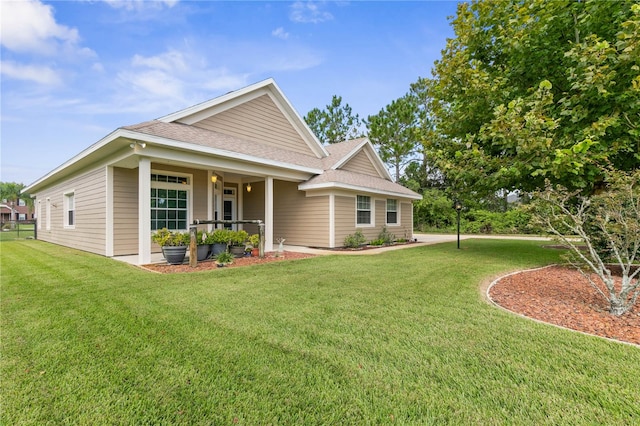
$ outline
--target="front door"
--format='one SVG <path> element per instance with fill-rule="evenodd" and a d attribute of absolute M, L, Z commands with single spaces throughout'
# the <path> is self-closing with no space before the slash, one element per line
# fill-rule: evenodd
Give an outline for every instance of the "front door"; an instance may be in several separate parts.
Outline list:
<path fill-rule="evenodd" d="M 224 188 L 223 209 L 223 215 L 222 219 L 231 221 L 236 220 L 236 194 L 235 189 L 231 188 Z M 230 229 L 237 229 L 237 225 L 229 225 L 225 224 L 225 228 Z"/>

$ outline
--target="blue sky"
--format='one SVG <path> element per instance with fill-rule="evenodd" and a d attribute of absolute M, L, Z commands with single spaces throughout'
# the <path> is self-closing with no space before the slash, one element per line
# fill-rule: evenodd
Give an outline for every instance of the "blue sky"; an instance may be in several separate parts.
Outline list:
<path fill-rule="evenodd" d="M 336 94 L 363 118 L 376 113 L 392 101 L 404 95 L 419 76 L 429 76 L 432 65 L 453 33 L 447 17 L 455 15 L 456 3 L 452 1 L 388 2 L 178 1 L 6 1 L 0 2 L 1 27 L 1 180 L 30 184 L 119 127 L 153 119 L 271 77 L 275 80 L 301 116 L 315 107 L 323 109 Z"/>

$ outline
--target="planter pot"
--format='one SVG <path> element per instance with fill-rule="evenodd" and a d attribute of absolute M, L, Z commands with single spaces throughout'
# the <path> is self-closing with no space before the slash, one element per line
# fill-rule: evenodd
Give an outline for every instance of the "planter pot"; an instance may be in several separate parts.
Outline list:
<path fill-rule="evenodd" d="M 219 254 L 227 250 L 227 244 L 223 243 L 216 243 L 212 245 L 211 253 L 211 257 L 215 257 Z"/>
<path fill-rule="evenodd" d="M 259 248 L 253 248 L 251 252 L 251 256 L 254 257 L 258 257 L 259 255 Z"/>
<path fill-rule="evenodd" d="M 206 244 L 204 245 L 198 245 L 197 248 L 197 260 L 200 261 L 206 260 L 209 256 L 211 249 L 210 250 L 210 245 Z"/>
<path fill-rule="evenodd" d="M 239 258 L 244 257 L 245 246 L 231 246 L 230 248 L 230 252 L 235 256 L 233 257 Z"/>
<path fill-rule="evenodd" d="M 167 262 L 168 263 L 174 265 L 178 264 L 182 264 L 186 255 L 187 247 L 185 246 L 163 246 L 162 249 L 163 255 Z"/>

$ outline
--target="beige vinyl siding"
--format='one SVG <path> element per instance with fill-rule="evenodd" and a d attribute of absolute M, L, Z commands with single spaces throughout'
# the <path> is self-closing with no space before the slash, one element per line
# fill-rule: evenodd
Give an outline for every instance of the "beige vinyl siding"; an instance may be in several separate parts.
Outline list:
<path fill-rule="evenodd" d="M 339 247 L 344 245 L 344 238 L 357 230 L 361 230 L 367 242 L 377 239 L 386 225 L 386 199 L 377 199 L 372 196 L 372 226 L 356 226 L 356 195 L 352 196 L 335 196 L 335 245 Z M 398 200 L 401 222 L 399 226 L 387 226 L 387 231 L 395 235 L 398 239 L 407 237 L 412 238 L 412 204 L 409 202 L 402 202 Z"/>
<path fill-rule="evenodd" d="M 367 242 L 377 238 L 381 230 L 380 220 L 381 208 L 384 208 L 379 201 L 371 196 L 371 203 L 372 209 L 371 213 L 373 226 L 365 225 L 358 226 L 356 223 L 356 195 L 351 197 L 343 196 L 336 196 L 335 209 L 335 242 L 336 246 L 340 247 L 344 245 L 344 240 L 347 235 L 353 234 L 356 230 L 360 230 L 366 238 Z M 358 194 L 361 195 L 368 195 L 366 194 Z"/>
<path fill-rule="evenodd" d="M 114 187 L 113 194 L 113 212 L 114 252 L 114 256 L 138 254 L 138 169 L 127 169 L 114 167 L 113 172 Z"/>
<path fill-rule="evenodd" d="M 267 94 L 240 105 L 193 124 L 193 126 L 234 136 L 248 140 L 255 140 L 270 145 L 309 155 L 315 155 L 308 145 L 303 141 L 298 133 Z"/>
<path fill-rule="evenodd" d="M 407 238 L 413 238 L 413 206 L 411 202 L 399 202 L 401 226 L 400 226 L 402 234 L 396 236 L 401 239 L 406 233 Z"/>
<path fill-rule="evenodd" d="M 363 150 L 362 150 L 340 168 L 343 170 L 379 177 L 379 174 L 371 162 L 369 158 Z"/>
<path fill-rule="evenodd" d="M 106 169 L 102 167 L 75 176 L 35 194 L 37 199 L 46 204 L 46 199 L 50 198 L 51 207 L 50 230 L 42 229 L 38 230 L 38 239 L 102 255 L 106 254 L 105 232 L 106 226 Z M 64 194 L 74 192 L 75 206 L 75 222 L 72 228 L 64 228 Z M 47 220 L 45 212 L 41 220 Z"/>
<path fill-rule="evenodd" d="M 346 236 L 355 232 L 356 212 L 356 196 L 335 196 L 335 206 L 334 210 L 335 226 L 335 244 L 338 248 L 344 245 L 344 239 Z"/>
<path fill-rule="evenodd" d="M 265 182 L 251 182 L 252 191 L 249 193 L 244 190 L 243 195 L 243 220 L 265 220 Z M 259 228 L 258 225 L 248 224 L 244 224 L 243 227 L 249 234 L 255 234 L 259 232 Z"/>
<path fill-rule="evenodd" d="M 304 192 L 297 189 L 298 184 L 294 182 L 276 181 L 274 183 L 274 245 L 277 245 L 277 238 L 286 238 L 286 244 L 319 247 L 329 247 L 329 196 L 306 197 Z"/>

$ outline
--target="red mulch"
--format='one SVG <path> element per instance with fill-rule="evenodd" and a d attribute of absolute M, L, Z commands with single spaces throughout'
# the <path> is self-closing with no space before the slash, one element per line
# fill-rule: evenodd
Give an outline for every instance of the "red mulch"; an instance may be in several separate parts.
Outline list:
<path fill-rule="evenodd" d="M 619 317 L 615 317 L 607 312 L 607 303 L 578 271 L 564 267 L 554 266 L 532 271 L 522 272 L 502 278 L 489 291 L 490 298 L 499 305 L 509 310 L 538 320 L 595 335 L 640 345 L 640 303 L 637 302 L 631 311 Z"/>
<path fill-rule="evenodd" d="M 271 252 L 265 253 L 265 258 L 253 257 L 247 257 L 235 258 L 232 264 L 227 265 L 223 268 L 219 268 L 216 264 L 215 260 L 200 261 L 194 269 L 187 263 L 180 265 L 171 265 L 163 263 L 143 265 L 142 267 L 146 269 L 162 273 L 181 273 L 223 269 L 275 262 L 285 260 L 301 259 L 315 256 L 311 254 L 284 251 L 281 256 L 276 257 L 276 252 Z"/>

